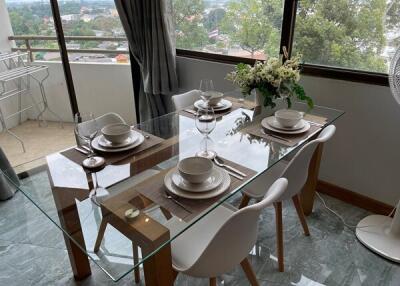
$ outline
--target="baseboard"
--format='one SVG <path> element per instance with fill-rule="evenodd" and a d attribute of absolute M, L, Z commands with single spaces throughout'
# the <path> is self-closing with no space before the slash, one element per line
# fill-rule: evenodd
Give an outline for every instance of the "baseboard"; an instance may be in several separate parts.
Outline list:
<path fill-rule="evenodd" d="M 317 191 L 321 193 L 325 194 L 338 199 L 345 202 L 356 206 L 377 214 L 388 215 L 392 211 L 393 207 L 387 204 L 357 193 L 353 192 L 349 190 L 330 183 L 324 181 L 318 180 L 317 187 Z"/>

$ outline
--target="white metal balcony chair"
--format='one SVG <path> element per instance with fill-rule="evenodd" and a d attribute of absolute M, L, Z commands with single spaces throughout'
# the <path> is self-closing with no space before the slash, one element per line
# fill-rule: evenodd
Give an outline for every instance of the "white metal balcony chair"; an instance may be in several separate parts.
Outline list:
<path fill-rule="evenodd" d="M 126 123 L 125 121 L 119 114 L 110 112 L 100 116 L 95 119 L 99 129 L 100 129 L 109 124 L 122 123 Z M 84 122 L 80 123 L 78 128 L 82 129 L 89 128 L 91 128 L 89 126 L 93 123 L 90 121 L 86 122 Z M 78 141 L 77 144 L 80 145 L 87 143 L 85 142 L 80 138 L 77 138 Z"/>
<path fill-rule="evenodd" d="M 200 98 L 200 91 L 198 90 L 192 90 L 185 93 L 179 94 L 172 96 L 172 100 L 176 111 L 179 111 L 194 104 L 194 102 Z"/>
<path fill-rule="evenodd" d="M 274 205 L 275 209 L 276 217 L 277 246 L 279 271 L 284 272 L 283 239 L 282 212 L 282 201 L 292 199 L 306 237 L 310 235 L 308 227 L 300 200 L 300 193 L 307 180 L 309 167 L 311 159 L 316 148 L 320 144 L 326 142 L 334 135 L 336 128 L 334 125 L 330 125 L 321 131 L 321 132 L 317 138 L 304 145 L 297 153 L 290 162 L 281 161 L 275 164 L 270 170 L 247 186 L 243 192 L 243 197 L 239 208 L 243 208 L 249 203 L 250 199 L 255 199 L 258 201 L 264 197 L 270 185 L 278 178 L 283 177 L 288 179 L 289 183 L 287 190 Z"/>
<path fill-rule="evenodd" d="M 288 184 L 286 178 L 280 178 L 271 186 L 267 194 L 260 202 L 242 209 L 238 210 L 229 205 L 221 205 L 215 209 L 179 236 L 171 243 L 173 268 L 177 273 L 181 272 L 188 275 L 196 277 L 209 278 L 211 286 L 216 285 L 216 277 L 230 271 L 240 263 L 252 286 L 259 285 L 253 270 L 247 256 L 256 242 L 258 231 L 258 221 L 260 213 L 263 209 L 276 201 L 285 191 Z M 166 225 L 170 230 L 172 238 L 188 225 L 175 217 L 168 221 Z"/>

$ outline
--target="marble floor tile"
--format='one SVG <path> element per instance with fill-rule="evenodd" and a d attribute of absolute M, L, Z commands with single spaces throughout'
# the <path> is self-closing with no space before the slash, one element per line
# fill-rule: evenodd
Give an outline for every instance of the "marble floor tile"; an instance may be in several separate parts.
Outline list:
<path fill-rule="evenodd" d="M 274 208 L 268 208 L 261 213 L 259 224 L 259 238 L 249 257 L 261 285 L 277 286 L 282 285 L 314 286 L 327 285 L 368 285 L 396 286 L 400 285 L 400 266 L 378 256 L 368 250 L 357 241 L 353 229 L 347 227 L 336 217 L 326 210 L 318 199 L 314 211 L 307 219 L 311 233 L 310 237 L 305 237 L 293 206 L 285 201 L 283 211 L 285 272 L 281 273 L 277 271 L 275 220 Z M 0 285 L 15 286 L 24 285 L 82 285 L 86 286 L 101 285 L 134 285 L 132 272 L 115 284 L 97 265 L 92 262 L 92 275 L 87 279 L 77 282 L 73 278 L 61 232 L 21 193 L 17 193 L 11 200 L 0 202 Z M 28 194 L 34 196 L 49 213 L 56 218 L 55 208 L 45 173 L 41 173 L 24 182 Z M 130 253 L 129 242 L 115 230 L 110 229 L 102 245 L 103 249 L 109 252 L 104 254 L 116 259 L 121 259 L 121 254 Z M 323 196 L 329 206 L 343 216 L 348 224 L 355 225 L 362 218 L 369 214 L 366 211 L 329 197 Z M 97 230 L 98 218 L 88 203 L 82 202 L 79 207 L 83 219 L 81 224 L 87 224 L 84 235 L 90 248 L 94 241 Z M 241 268 L 237 267 L 230 272 L 218 277 L 218 285 L 229 285 L 236 286 L 249 284 Z M 199 286 L 208 285 L 208 280 L 179 275 L 175 285 L 182 286 Z M 121 273 L 129 268 L 129 264 L 111 265 L 101 264 L 117 273 Z M 238 205 L 241 196 L 236 196 L 231 199 L 232 204 Z M 125 259 L 130 260 L 131 256 L 127 255 Z M 144 285 L 143 281 L 138 285 Z"/>

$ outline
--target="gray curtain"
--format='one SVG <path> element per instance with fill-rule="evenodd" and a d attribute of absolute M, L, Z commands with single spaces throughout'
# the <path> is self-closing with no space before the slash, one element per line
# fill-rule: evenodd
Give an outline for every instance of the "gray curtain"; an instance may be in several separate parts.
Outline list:
<path fill-rule="evenodd" d="M 175 55 L 175 43 L 174 30 L 172 22 L 172 8 L 170 0 L 115 0 L 116 7 L 120 16 L 121 22 L 127 37 L 132 55 L 139 65 L 141 72 L 142 83 L 139 96 L 139 112 L 140 122 L 145 121 L 155 117 L 160 116 L 172 111 L 172 106 L 171 95 L 176 91 L 178 86 L 177 81 Z"/>
<path fill-rule="evenodd" d="M 8 199 L 13 196 L 16 190 L 16 189 L 15 185 L 19 185 L 20 183 L 18 177 L 13 169 L 10 164 L 6 156 L 1 147 L 0 148 L 0 168 L 2 172 L 0 172 L 0 200 L 4 200 Z M 13 182 L 13 183 L 9 181 L 10 178 Z"/>

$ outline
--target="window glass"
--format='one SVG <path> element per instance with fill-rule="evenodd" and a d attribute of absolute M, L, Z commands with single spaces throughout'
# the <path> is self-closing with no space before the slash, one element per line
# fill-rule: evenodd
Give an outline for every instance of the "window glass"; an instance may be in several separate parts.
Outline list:
<path fill-rule="evenodd" d="M 183 49 L 194 50 L 211 53 L 253 58 L 260 59 L 265 59 L 266 55 L 277 56 L 279 51 L 281 29 L 283 9 L 283 4 L 282 0 L 173 0 L 175 14 L 176 42 L 177 48 Z"/>
<path fill-rule="evenodd" d="M 361 70 L 386 73 L 392 56 L 400 42 L 400 0 L 300 0 L 298 6 L 294 39 L 294 54 L 299 53 L 303 54 L 303 59 L 306 63 L 340 67 Z"/>

